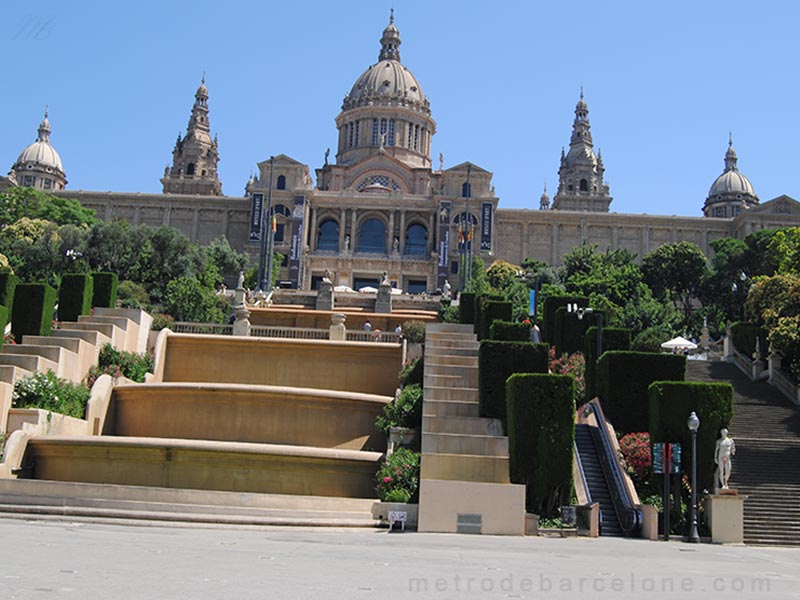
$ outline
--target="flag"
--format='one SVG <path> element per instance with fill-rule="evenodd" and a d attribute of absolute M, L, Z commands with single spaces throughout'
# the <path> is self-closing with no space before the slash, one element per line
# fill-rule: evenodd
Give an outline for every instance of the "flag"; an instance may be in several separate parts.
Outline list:
<path fill-rule="evenodd" d="M 277 229 L 277 222 L 276 217 L 277 216 L 273 215 L 272 220 L 272 232 L 275 233 Z"/>

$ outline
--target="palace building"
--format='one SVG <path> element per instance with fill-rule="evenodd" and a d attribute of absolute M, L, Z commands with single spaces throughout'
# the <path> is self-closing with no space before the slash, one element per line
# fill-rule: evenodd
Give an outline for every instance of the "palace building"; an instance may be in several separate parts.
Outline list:
<path fill-rule="evenodd" d="M 282 154 L 258 162 L 258 173 L 245 184 L 245 196 L 225 196 L 218 176 L 219 146 L 211 131 L 208 90 L 204 78 L 196 92 L 186 133 L 178 138 L 162 178 L 163 194 L 101 192 L 68 190 L 65 169 L 50 140 L 51 128 L 47 113 L 38 128 L 38 138 L 20 154 L 7 178 L 0 178 L 0 187 L 29 186 L 81 201 L 104 219 L 125 219 L 135 224 L 172 225 L 202 244 L 224 234 L 234 248 L 258 255 L 263 213 L 272 203 L 266 233 L 273 236 L 275 250 L 286 257 L 279 278 L 297 288 L 315 288 L 327 270 L 335 276 L 334 284 L 357 288 L 375 284 L 386 272 L 392 285 L 412 293 L 442 288 L 446 279 L 456 289 L 470 256 L 480 256 L 487 265 L 497 258 L 518 264 L 527 257 L 558 265 L 574 246 L 595 242 L 601 250 L 625 248 L 641 257 L 661 245 L 686 240 L 710 254 L 709 242 L 722 237 L 742 237 L 758 229 L 800 224 L 800 203 L 784 195 L 761 203 L 750 181 L 738 169 L 738 159 L 730 139 L 724 159 L 724 170 L 713 183 L 703 205 L 703 217 L 687 217 L 610 213 L 612 198 L 601 155 L 594 151 L 588 108 L 582 90 L 576 107 L 568 151 L 561 150 L 558 188 L 551 202 L 545 189 L 537 209 L 502 209 L 488 170 L 469 161 L 444 170 L 441 158 L 436 169 L 431 156 L 431 139 L 438 132 L 431 105 L 419 81 L 401 60 L 401 36 L 392 16 L 381 37 L 376 61 L 356 78 L 335 120 L 339 136 L 334 158 L 326 151 L 324 164 L 311 175 L 310 167 Z"/>

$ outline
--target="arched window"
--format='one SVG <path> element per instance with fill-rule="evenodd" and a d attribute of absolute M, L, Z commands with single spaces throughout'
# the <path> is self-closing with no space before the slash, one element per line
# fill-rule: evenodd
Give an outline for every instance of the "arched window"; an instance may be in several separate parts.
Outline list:
<path fill-rule="evenodd" d="M 387 118 L 382 118 L 380 122 L 380 141 L 381 145 L 385 145 L 387 141 Z"/>
<path fill-rule="evenodd" d="M 362 223 L 359 231 L 357 251 L 367 253 L 377 253 L 386 254 L 386 225 L 380 220 L 375 218 L 371 218 L 366 220 Z"/>
<path fill-rule="evenodd" d="M 427 228 L 419 224 L 412 224 L 407 228 L 405 242 L 404 253 L 408 255 L 425 255 L 427 251 Z"/>
<path fill-rule="evenodd" d="M 464 182 L 462 186 L 462 197 L 471 197 L 471 184 L 466 182 Z"/>
<path fill-rule="evenodd" d="M 187 175 L 192 176 L 195 174 L 195 164 L 190 162 L 187 166 L 186 173 Z"/>
<path fill-rule="evenodd" d="M 333 219 L 329 219 L 324 221 L 319 225 L 317 237 L 317 250 L 324 251 L 333 251 L 335 252 L 339 250 L 339 223 Z"/>
<path fill-rule="evenodd" d="M 388 139 L 387 143 L 390 147 L 395 145 L 395 119 L 390 119 L 389 122 L 388 135 Z"/>
<path fill-rule="evenodd" d="M 285 190 L 286 188 L 286 179 L 285 175 L 279 175 L 277 179 L 276 189 L 279 190 Z"/>
<path fill-rule="evenodd" d="M 588 183 L 586 179 L 581 179 L 579 185 L 580 192 L 581 191 L 588 191 Z"/>

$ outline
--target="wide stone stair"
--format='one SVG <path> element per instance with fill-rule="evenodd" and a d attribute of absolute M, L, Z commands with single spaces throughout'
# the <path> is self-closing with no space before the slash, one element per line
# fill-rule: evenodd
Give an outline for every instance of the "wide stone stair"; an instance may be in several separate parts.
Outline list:
<path fill-rule="evenodd" d="M 419 531 L 508 534 L 522 534 L 524 530 L 524 486 L 510 484 L 509 471 L 508 438 L 503 435 L 501 421 L 479 417 L 477 340 L 471 325 L 431 324 L 426 329 L 423 408 Z"/>
<path fill-rule="evenodd" d="M 764 382 L 752 382 L 733 364 L 721 362 L 688 361 L 686 379 L 694 381 L 729 382 L 734 386 L 734 416 L 729 431 L 737 446 L 729 486 L 748 496 L 744 504 L 744 543 L 800 546 L 800 437 L 800 411 L 775 388 Z"/>
<path fill-rule="evenodd" d="M 593 438 L 592 429 L 596 429 L 586 424 L 580 423 L 575 425 L 575 442 L 592 502 L 598 502 L 600 506 L 600 535 L 605 536 L 622 536 L 623 534 L 608 490 L 608 486 L 602 469 Z"/>

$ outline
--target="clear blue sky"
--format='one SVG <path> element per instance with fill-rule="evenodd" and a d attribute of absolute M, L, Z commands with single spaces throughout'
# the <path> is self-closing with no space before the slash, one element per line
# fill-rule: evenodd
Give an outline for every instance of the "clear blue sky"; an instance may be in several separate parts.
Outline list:
<path fill-rule="evenodd" d="M 799 199 L 796 103 L 798 99 L 797 3 L 705 0 L 662 2 L 475 2 L 394 0 L 396 22 L 402 37 L 401 57 L 428 95 L 438 127 L 433 143 L 434 167 L 443 152 L 446 167 L 469 160 L 493 172 L 501 208 L 537 208 L 544 181 L 555 192 L 561 146 L 567 146 L 580 85 L 584 84 L 595 145 L 601 149 L 613 198 L 611 211 L 698 216 L 711 183 L 721 172 L 730 129 L 742 172 L 749 177 L 763 202 L 783 193 Z M 282 152 L 314 168 L 321 165 L 326 147 L 337 148 L 336 118 L 344 95 L 361 72 L 377 60 L 380 34 L 387 23 L 391 0 L 262 2 L 46 2 L 5 4 L 0 25 L 0 54 L 5 58 L 0 110 L 0 167 L 6 173 L 24 147 L 34 140 L 45 104 L 49 104 L 53 144 L 62 156 L 71 189 L 157 192 L 178 132 L 185 130 L 200 74 L 206 70 L 212 131 L 219 133 L 223 191 L 239 196 L 255 163 Z"/>

